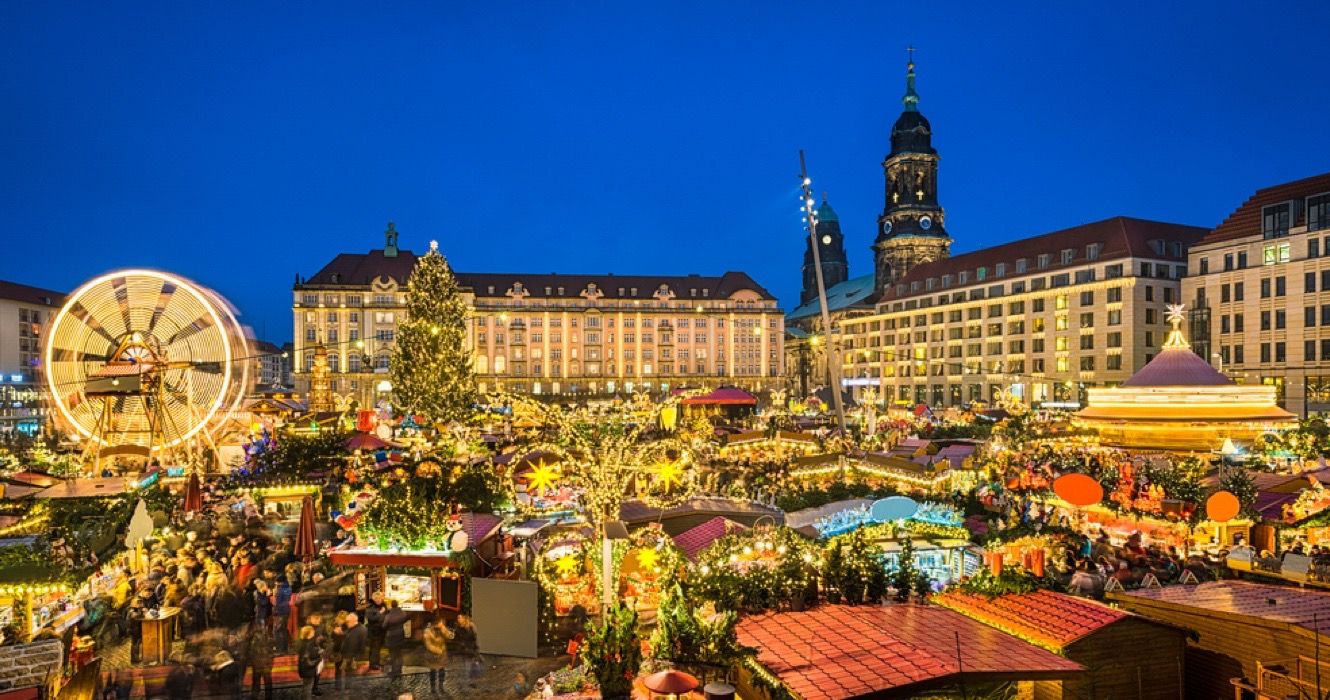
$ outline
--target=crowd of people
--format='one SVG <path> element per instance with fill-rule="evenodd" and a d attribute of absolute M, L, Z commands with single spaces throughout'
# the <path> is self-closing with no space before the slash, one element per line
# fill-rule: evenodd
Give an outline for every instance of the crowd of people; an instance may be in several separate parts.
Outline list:
<path fill-rule="evenodd" d="M 348 573 L 335 571 L 319 556 L 306 561 L 294 555 L 294 542 L 279 517 L 262 517 L 244 500 L 234 505 L 180 516 L 148 550 L 147 565 L 139 573 L 124 572 L 112 594 L 112 607 L 123 611 L 132 664 L 143 661 L 143 620 L 179 610 L 175 618 L 184 651 L 171 656 L 162 692 L 172 700 L 185 700 L 206 687 L 206 694 L 240 698 L 248 675 L 250 700 L 273 697 L 274 666 L 295 668 L 306 700 L 322 695 L 321 678 L 331 668 L 335 691 L 347 689 L 354 678 L 378 672 L 395 684 L 403 675 L 405 651 L 411 640 L 411 616 L 379 591 L 358 608 Z M 420 664 L 429 669 L 430 688 L 443 694 L 450 656 L 462 656 L 476 668 L 478 659 L 474 624 L 463 614 L 450 627 L 442 616 L 433 619 L 421 635 Z M 106 675 L 102 700 L 125 700 L 138 676 L 123 668 Z"/>
<path fill-rule="evenodd" d="M 1172 544 L 1166 547 L 1156 543 L 1144 544 L 1140 532 L 1131 533 L 1121 546 L 1114 546 L 1107 533 L 1101 531 L 1094 537 L 1083 535 L 1077 549 L 1067 549 L 1067 567 L 1073 572 L 1067 585 L 1069 593 L 1090 597 L 1101 598 L 1111 579 L 1124 589 L 1149 585 L 1155 581 L 1162 585 L 1179 582 L 1187 571 L 1198 581 L 1212 580 L 1214 563 L 1195 553 L 1184 556 Z"/>

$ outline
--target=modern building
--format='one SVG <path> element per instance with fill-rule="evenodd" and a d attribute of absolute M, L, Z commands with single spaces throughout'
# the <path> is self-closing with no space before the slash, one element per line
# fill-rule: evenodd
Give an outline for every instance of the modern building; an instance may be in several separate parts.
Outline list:
<path fill-rule="evenodd" d="M 1260 383 L 1274 386 L 1280 403 L 1297 416 L 1330 411 L 1330 173 L 1260 189 L 1190 250 L 1187 279 L 1183 282 L 1184 296 L 1191 309 L 1190 323 L 1193 348 L 1240 383 Z"/>
<path fill-rule="evenodd" d="M 718 276 L 603 275 L 458 272 L 457 276 L 469 308 L 469 341 L 480 388 L 565 397 L 589 397 L 686 386 L 702 388 L 731 385 L 758 392 L 783 385 L 782 353 L 784 319 L 775 297 L 745 273 L 731 271 Z M 396 327 L 405 312 L 406 285 L 417 255 L 396 245 L 398 233 L 390 222 L 384 248 L 362 253 L 341 253 L 311 278 L 298 278 L 293 288 L 294 350 L 293 376 L 298 394 L 309 394 L 309 375 L 317 345 L 326 347 L 332 392 L 339 406 L 354 400 L 364 407 L 391 393 L 388 371 Z"/>
<path fill-rule="evenodd" d="M 884 204 L 874 244 L 875 270 L 871 276 L 849 278 L 828 290 L 828 308 L 833 311 L 831 346 L 841 356 L 841 383 L 855 392 L 876 385 L 882 397 L 895 403 L 961 407 L 975 401 L 993 401 L 1006 392 L 1029 403 L 1080 407 L 1086 386 L 1118 385 L 1155 356 L 1167 333 L 1163 306 L 1180 302 L 1188 247 L 1207 233 L 1201 228 L 1119 216 L 952 257 L 938 190 L 938 157 L 928 120 L 919 112 L 914 67 L 910 62 L 903 111 L 891 130 L 891 149 L 882 165 L 885 179 Z M 820 310 L 815 295 L 786 317 L 793 334 L 787 347 L 788 384 L 797 391 L 826 377 L 820 351 L 827 345 L 817 320 Z M 823 239 L 823 263 L 836 262 L 842 221 L 831 211 L 835 235 Z"/>
<path fill-rule="evenodd" d="M 18 431 L 34 435 L 46 420 L 42 398 L 44 391 L 40 374 L 43 336 L 64 300 L 63 293 L 0 280 L 0 432 Z"/>

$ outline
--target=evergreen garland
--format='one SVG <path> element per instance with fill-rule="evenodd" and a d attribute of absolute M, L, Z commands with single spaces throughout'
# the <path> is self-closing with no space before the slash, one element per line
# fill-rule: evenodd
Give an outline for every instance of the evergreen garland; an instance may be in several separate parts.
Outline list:
<path fill-rule="evenodd" d="M 406 319 L 399 323 L 390 365 L 390 374 L 395 400 L 404 413 L 423 415 L 430 420 L 445 423 L 463 422 L 469 417 L 477 398 L 476 386 L 466 334 L 467 309 L 450 266 L 432 242 L 429 253 L 418 258 L 408 283 L 406 299 Z"/>

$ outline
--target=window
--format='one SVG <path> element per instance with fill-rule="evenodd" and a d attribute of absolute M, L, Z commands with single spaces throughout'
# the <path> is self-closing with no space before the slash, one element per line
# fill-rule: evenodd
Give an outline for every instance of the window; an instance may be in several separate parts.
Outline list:
<path fill-rule="evenodd" d="M 1027 261 L 1025 258 L 1021 258 L 1015 261 L 1015 269 L 1018 274 L 1027 272 Z"/>
<path fill-rule="evenodd" d="M 1237 269 L 1246 269 L 1248 265 L 1248 256 L 1246 251 L 1239 251 L 1237 255 Z"/>
<path fill-rule="evenodd" d="M 1268 278 L 1261 280 L 1260 297 L 1263 299 L 1270 298 L 1271 294 L 1271 280 Z"/>
<path fill-rule="evenodd" d="M 1243 364 L 1244 360 L 1244 346 L 1238 345 L 1234 346 L 1233 355 L 1233 362 L 1236 364 Z"/>
<path fill-rule="evenodd" d="M 1121 332 L 1111 332 L 1107 334 L 1107 347 L 1112 348 L 1118 348 L 1122 347 L 1122 342 L 1121 340 L 1122 336 Z"/>
<path fill-rule="evenodd" d="M 1221 291 L 1220 298 L 1221 303 L 1226 303 L 1230 301 L 1232 296 L 1230 294 L 1231 288 L 1229 283 L 1223 283 L 1220 288 Z"/>
<path fill-rule="evenodd" d="M 1263 237 L 1267 239 L 1276 238 L 1288 235 L 1290 222 L 1290 203 L 1286 202 L 1280 204 L 1265 206 L 1262 211 L 1262 229 Z"/>
<path fill-rule="evenodd" d="M 1144 346 L 1148 348 L 1150 347 L 1154 347 L 1154 335 L 1153 331 L 1146 331 L 1144 334 Z"/>
<path fill-rule="evenodd" d="M 1226 314 L 1221 317 L 1221 333 L 1227 333 L 1231 332 L 1231 317 Z M 1314 309 L 1313 312 L 1314 315 Z"/>
<path fill-rule="evenodd" d="M 1208 258 L 1200 258 L 1198 263 L 1199 265 L 1198 274 L 1203 275 L 1209 273 L 1208 264 Z"/>
<path fill-rule="evenodd" d="M 1283 275 L 1275 278 L 1275 297 L 1282 297 L 1286 295 L 1286 279 Z"/>
<path fill-rule="evenodd" d="M 1260 344 L 1260 362 L 1267 363 L 1271 361 L 1271 346 L 1269 342 Z"/>
<path fill-rule="evenodd" d="M 1045 269 L 1048 267 L 1050 260 L 1050 254 L 1040 254 L 1037 259 L 1038 269 Z"/>
<path fill-rule="evenodd" d="M 1330 193 L 1307 198 L 1306 207 L 1307 231 L 1315 231 L 1330 228 Z M 1308 253 L 1312 258 L 1317 256 Z M 1330 253 L 1330 249 L 1325 252 Z"/>
<path fill-rule="evenodd" d="M 1114 309 L 1108 311 L 1108 315 L 1107 324 L 1111 326 L 1121 325 L 1121 310 Z"/>
<path fill-rule="evenodd" d="M 1304 327 L 1312 328 L 1316 326 L 1316 316 L 1317 312 L 1316 307 L 1312 306 L 1304 307 Z"/>
<path fill-rule="evenodd" d="M 1224 255 L 1223 262 L 1223 271 L 1230 271 L 1234 269 L 1234 257 L 1232 253 L 1228 253 Z"/>
<path fill-rule="evenodd" d="M 1061 251 L 1061 264 L 1069 264 L 1073 262 L 1075 253 L 1074 249 L 1065 249 Z"/>
<path fill-rule="evenodd" d="M 1316 290 L 1316 272 L 1306 272 L 1304 276 L 1304 291 L 1307 293 L 1314 293 Z"/>
<path fill-rule="evenodd" d="M 1275 342 L 1275 362 L 1282 363 L 1286 361 L 1286 342 Z"/>
<path fill-rule="evenodd" d="M 1093 371 L 1095 368 L 1095 358 L 1091 356 L 1080 358 L 1080 369 L 1083 371 Z"/>
<path fill-rule="evenodd" d="M 1032 300 L 1032 308 L 1033 312 L 1038 313 L 1042 313 L 1045 309 L 1045 299 L 1041 298 Z"/>
<path fill-rule="evenodd" d="M 1156 310 L 1153 308 L 1147 308 L 1145 315 L 1145 324 L 1156 324 Z"/>
<path fill-rule="evenodd" d="M 1064 336 L 1060 336 L 1055 339 L 1055 350 L 1059 352 L 1066 352 L 1069 348 L 1068 338 Z"/>
<path fill-rule="evenodd" d="M 1265 331 L 1271 330 L 1271 312 L 1267 310 L 1260 312 L 1260 330 Z"/>
<path fill-rule="evenodd" d="M 1235 333 L 1241 333 L 1244 329 L 1244 315 L 1239 313 L 1233 315 L 1233 329 Z"/>
<path fill-rule="evenodd" d="M 1275 329 L 1284 329 L 1286 326 L 1286 311 L 1282 309 L 1275 310 Z"/>
<path fill-rule="evenodd" d="M 1094 349 L 1094 335 L 1082 335 L 1080 338 L 1080 349 L 1085 350 L 1089 350 Z"/>
<path fill-rule="evenodd" d="M 1080 314 L 1080 327 L 1085 328 L 1090 328 L 1094 326 L 1094 314 L 1090 312 Z"/>
<path fill-rule="evenodd" d="M 1044 352 L 1045 348 L 1045 339 L 1041 338 L 1036 338 L 1032 340 L 1032 352 L 1039 353 Z"/>
<path fill-rule="evenodd" d="M 1314 258 L 1319 257 L 1320 253 L 1319 251 L 1320 243 L 1318 239 L 1312 238 L 1307 241 L 1307 258 Z M 1313 230 L 1309 226 L 1309 230 Z"/>
<path fill-rule="evenodd" d="M 1106 361 L 1106 369 L 1111 370 L 1122 370 L 1122 357 L 1120 354 L 1108 355 Z"/>
<path fill-rule="evenodd" d="M 1121 263 L 1117 264 L 1109 265 L 1105 267 L 1105 278 L 1110 279 L 1121 278 L 1123 275 L 1123 265 Z"/>
<path fill-rule="evenodd" d="M 1148 302 L 1154 300 L 1154 287 L 1151 285 L 1145 285 L 1144 288 L 1145 296 L 1145 300 Z"/>
<path fill-rule="evenodd" d="M 1107 290 L 1107 303 L 1120 303 L 1122 300 L 1122 287 L 1112 287 Z"/>
<path fill-rule="evenodd" d="M 1056 372 L 1065 372 L 1069 371 L 1069 359 L 1065 356 L 1056 357 Z"/>
<path fill-rule="evenodd" d="M 1086 246 L 1086 258 L 1089 260 L 1095 260 L 1098 258 L 1101 248 L 1101 244 L 1097 243 L 1093 243 Z"/>
<path fill-rule="evenodd" d="M 1233 297 L 1234 301 L 1244 301 L 1244 288 L 1245 286 L 1243 282 L 1235 282 L 1233 289 Z"/>
<path fill-rule="evenodd" d="M 1080 306 L 1090 306 L 1094 304 L 1094 291 L 1085 291 L 1080 293 Z"/>

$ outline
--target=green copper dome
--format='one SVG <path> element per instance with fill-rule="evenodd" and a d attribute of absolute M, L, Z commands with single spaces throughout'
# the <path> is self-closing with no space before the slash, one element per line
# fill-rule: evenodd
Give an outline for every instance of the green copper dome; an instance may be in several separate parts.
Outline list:
<path fill-rule="evenodd" d="M 838 222 L 838 217 L 824 196 L 823 201 L 816 211 L 817 218 L 818 222 Z"/>

